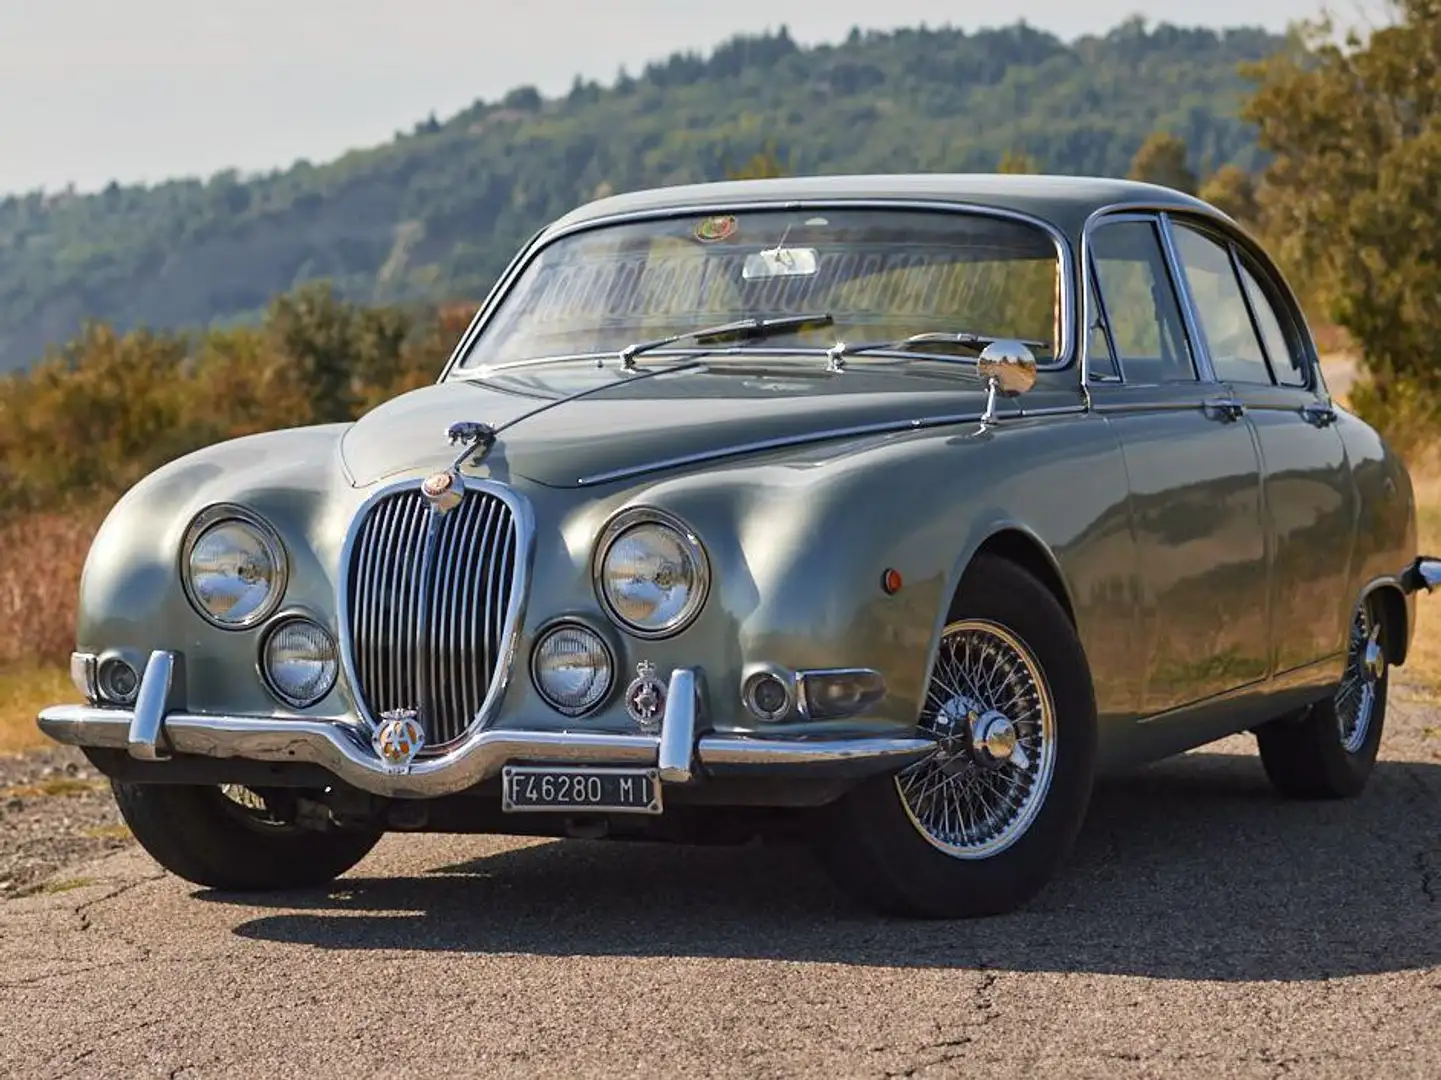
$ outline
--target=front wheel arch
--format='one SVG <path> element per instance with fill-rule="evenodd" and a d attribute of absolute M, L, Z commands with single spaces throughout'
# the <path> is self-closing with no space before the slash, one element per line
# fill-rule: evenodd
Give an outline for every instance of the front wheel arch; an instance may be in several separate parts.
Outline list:
<path fill-rule="evenodd" d="M 1405 596 L 1401 589 L 1392 583 L 1384 582 L 1374 586 L 1362 596 L 1361 603 L 1375 602 L 1377 612 L 1383 622 L 1387 661 L 1394 666 L 1404 665 L 1407 656 L 1409 639 L 1409 614 Z"/>
<path fill-rule="evenodd" d="M 1051 592 L 1064 611 L 1074 628 L 1077 624 L 1075 610 L 1065 580 L 1053 555 L 1035 535 L 1017 526 L 1008 526 L 988 535 L 966 563 L 967 571 L 983 553 L 993 555 L 1015 564 L 1032 575 Z M 959 576 L 950 601 L 953 609 L 960 591 L 960 582 L 966 574 L 964 569 Z"/>

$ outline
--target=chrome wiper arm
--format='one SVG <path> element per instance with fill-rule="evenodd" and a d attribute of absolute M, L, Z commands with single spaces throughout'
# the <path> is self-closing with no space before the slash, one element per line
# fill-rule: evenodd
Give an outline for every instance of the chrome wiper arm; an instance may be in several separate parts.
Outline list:
<path fill-rule="evenodd" d="M 766 319 L 754 317 L 687 331 L 625 346 L 618 353 L 622 366 L 628 369 L 633 367 L 635 357 L 649 351 L 689 339 L 702 346 L 736 340 L 756 340 L 788 333 L 824 328 L 834 324 L 834 317 L 827 313 L 810 313 Z"/>
<path fill-rule="evenodd" d="M 906 338 L 849 345 L 839 341 L 827 351 L 829 370 L 836 371 L 844 370 L 844 357 L 879 351 L 900 351 L 920 346 L 945 345 L 981 349 L 998 341 L 1016 341 L 1030 348 L 1046 348 L 1047 342 L 966 331 L 934 331 L 915 334 Z"/>

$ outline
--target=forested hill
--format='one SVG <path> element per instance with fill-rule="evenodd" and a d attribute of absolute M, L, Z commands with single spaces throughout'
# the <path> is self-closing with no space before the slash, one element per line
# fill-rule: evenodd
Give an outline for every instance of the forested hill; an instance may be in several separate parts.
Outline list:
<path fill-rule="evenodd" d="M 367 303 L 480 296 L 520 243 L 545 221 L 598 194 L 723 177 L 770 142 L 790 172 L 991 170 L 1005 152 L 1028 153 L 1045 171 L 1121 175 L 1149 132 L 1166 129 L 1185 139 L 1198 172 L 1232 162 L 1250 169 L 1258 154 L 1235 109 L 1248 87 L 1237 66 L 1278 51 L 1283 39 L 1252 28 L 1219 32 L 1145 25 L 1135 19 L 1104 35 L 1068 43 L 1025 25 L 968 34 L 950 29 L 851 34 L 842 44 L 802 49 L 785 33 L 735 38 L 706 55 L 678 54 L 607 86 L 577 80 L 568 96 L 546 101 L 532 87 L 515 88 L 501 102 L 477 102 L 443 122 L 433 118 L 381 146 L 259 177 L 227 174 L 148 187 L 112 187 L 97 195 L 32 194 L 0 200 L 0 367 L 23 366 L 94 318 L 117 326 L 196 327 L 249 319 L 274 295 L 308 279 L 329 278 L 345 297 Z"/>

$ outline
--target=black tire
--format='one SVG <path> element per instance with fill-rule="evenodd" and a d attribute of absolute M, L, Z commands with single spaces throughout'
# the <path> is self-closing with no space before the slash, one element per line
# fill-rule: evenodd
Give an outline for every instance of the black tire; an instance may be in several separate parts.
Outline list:
<path fill-rule="evenodd" d="M 1373 770 L 1384 728 L 1389 672 L 1386 656 L 1385 623 L 1371 601 L 1359 608 L 1351 633 L 1350 650 L 1342 682 L 1332 696 L 1292 715 L 1269 722 L 1255 729 L 1262 765 L 1273 787 L 1284 797 L 1309 800 L 1351 798 L 1362 793 Z M 1373 660 L 1380 665 L 1379 675 L 1371 676 L 1366 661 L 1367 650 L 1374 644 Z M 1367 683 L 1372 693 L 1369 711 L 1363 716 L 1359 709 Z M 1363 732 L 1355 729 L 1364 722 Z"/>
<path fill-rule="evenodd" d="M 123 819 L 146 852 L 165 869 L 194 884 L 228 891 L 272 891 L 326 884 L 359 862 L 375 845 L 383 834 L 377 830 L 337 829 L 322 831 L 273 822 L 234 801 L 218 787 L 110 782 Z"/>
<path fill-rule="evenodd" d="M 1040 681 L 1034 701 L 1049 697 L 1053 746 L 1048 786 L 1042 790 L 1028 825 L 994 854 L 962 858 L 943 849 L 909 809 L 899 784 L 919 774 L 906 770 L 869 779 L 817 814 L 812 835 L 815 853 L 839 885 L 863 903 L 883 913 L 918 918 L 969 918 L 1007 913 L 1025 904 L 1045 886 L 1071 851 L 1088 807 L 1095 770 L 1097 731 L 1093 690 L 1088 666 L 1074 628 L 1055 595 L 1030 573 L 1008 560 L 983 554 L 968 569 L 957 595 L 941 648 L 959 647 L 962 632 L 983 635 L 1000 626 L 1011 649 L 1018 643 L 1029 655 Z M 942 722 L 929 699 L 921 718 L 924 727 Z M 958 775 L 973 759 L 956 752 L 950 759 Z M 976 730 L 975 710 L 961 717 L 967 731 Z M 1013 756 L 996 768 L 1015 769 Z M 952 697 L 946 708 L 955 709 L 960 698 Z"/>

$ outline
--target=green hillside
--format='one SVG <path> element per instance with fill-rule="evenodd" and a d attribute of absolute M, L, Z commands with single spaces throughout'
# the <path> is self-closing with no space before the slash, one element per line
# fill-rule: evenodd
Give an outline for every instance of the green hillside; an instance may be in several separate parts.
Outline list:
<path fill-rule="evenodd" d="M 93 317 L 117 326 L 192 327 L 251 320 L 273 295 L 308 279 L 329 278 L 347 299 L 371 303 L 478 296 L 533 230 L 577 203 L 614 191 L 719 178 L 771 142 L 792 172 L 991 170 L 1006 151 L 1028 152 L 1046 172 L 1122 174 L 1147 133 L 1164 128 L 1184 138 L 1201 172 L 1231 161 L 1249 169 L 1258 163 L 1251 132 L 1234 114 L 1248 87 L 1236 67 L 1276 52 L 1283 40 L 1257 29 L 1213 31 L 1146 26 L 1135 19 L 1100 37 L 1067 42 L 1024 25 L 970 34 L 948 29 L 852 34 L 841 44 L 801 50 L 787 34 L 735 38 L 706 55 L 677 54 L 609 87 L 578 81 L 566 97 L 546 101 L 532 88 L 515 89 L 500 102 L 477 102 L 442 123 L 434 118 L 384 144 L 319 166 L 303 163 L 271 175 L 174 181 L 153 187 L 112 187 L 99 194 L 18 195 L 0 201 L 0 368 L 25 365 Z"/>

